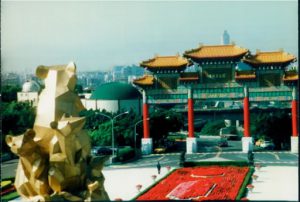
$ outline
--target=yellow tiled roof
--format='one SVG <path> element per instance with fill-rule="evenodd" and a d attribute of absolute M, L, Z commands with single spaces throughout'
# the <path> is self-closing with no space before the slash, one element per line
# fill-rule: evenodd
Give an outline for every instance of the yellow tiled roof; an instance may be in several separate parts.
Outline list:
<path fill-rule="evenodd" d="M 283 78 L 284 81 L 297 81 L 298 79 L 298 73 L 296 72 L 285 72 L 285 74 Z"/>
<path fill-rule="evenodd" d="M 256 76 L 255 72 L 245 71 L 237 71 L 239 72 L 235 72 L 235 79 L 255 79 L 256 77 Z"/>
<path fill-rule="evenodd" d="M 282 51 L 278 51 L 276 52 L 259 52 L 249 58 L 245 59 L 244 61 L 249 63 L 252 64 L 261 64 L 278 63 L 282 63 L 291 62 L 296 59 L 295 56 L 292 55 Z"/>
<path fill-rule="evenodd" d="M 142 77 L 134 80 L 133 83 L 137 85 L 153 85 L 154 81 L 154 77 L 151 75 L 145 75 Z"/>
<path fill-rule="evenodd" d="M 188 57 L 201 59 L 214 58 L 229 58 L 241 56 L 245 55 L 248 51 L 248 49 L 242 48 L 238 46 L 234 45 L 215 45 L 213 46 L 201 46 L 198 48 L 186 51 L 185 50 L 184 56 Z"/>
<path fill-rule="evenodd" d="M 143 67 L 154 68 L 176 68 L 185 67 L 189 63 L 187 59 L 179 56 L 180 55 L 175 55 L 177 56 L 157 56 L 153 58 L 146 61 L 144 61 L 141 63 L 139 64 Z"/>

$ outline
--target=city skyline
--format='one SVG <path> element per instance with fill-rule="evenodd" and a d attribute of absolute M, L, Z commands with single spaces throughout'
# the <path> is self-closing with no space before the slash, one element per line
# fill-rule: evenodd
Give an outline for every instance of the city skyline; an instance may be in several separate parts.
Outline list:
<path fill-rule="evenodd" d="M 133 2 L 97 1 L 85 2 L 71 1 L 63 2 L 59 1 L 51 2 L 12 2 L 4 1 L 1 8 L 2 52 L 2 72 L 33 72 L 38 65 L 45 65 L 66 64 L 70 61 L 77 63 L 78 71 L 109 71 L 113 66 L 138 64 L 142 61 L 152 58 L 155 54 L 162 55 L 172 55 L 181 54 L 185 51 L 196 47 L 201 43 L 208 45 L 219 45 L 224 30 L 228 31 L 230 38 L 237 45 L 248 49 L 254 54 L 257 48 L 263 51 L 275 51 L 282 48 L 287 52 L 298 56 L 298 32 L 297 1 L 266 1 L 262 2 L 254 1 L 241 2 L 237 1 L 222 1 L 216 2 L 194 1 L 164 2 L 158 1 L 144 2 Z"/>

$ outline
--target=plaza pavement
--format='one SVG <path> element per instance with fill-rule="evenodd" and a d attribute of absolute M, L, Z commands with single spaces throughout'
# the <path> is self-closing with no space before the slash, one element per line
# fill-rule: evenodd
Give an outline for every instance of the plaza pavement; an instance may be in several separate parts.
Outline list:
<path fill-rule="evenodd" d="M 299 201 L 298 199 L 299 193 L 298 166 L 271 166 L 262 164 L 262 168 L 253 173 L 258 176 L 257 181 L 253 181 L 254 188 L 252 192 L 248 192 L 246 197 L 250 200 L 265 201 Z M 157 172 L 156 164 L 145 168 L 128 168 L 127 166 L 117 165 L 113 165 L 108 167 L 104 167 L 103 173 L 105 177 L 105 188 L 111 200 L 119 199 L 126 200 L 130 200 L 136 196 L 139 193 L 135 186 L 141 183 L 142 187 L 141 192 L 155 182 L 151 179 L 152 174 L 157 176 L 156 181 L 165 176 L 168 172 L 164 164 L 162 166 L 160 175 Z M 206 161 L 226 160 L 224 158 L 214 158 L 204 160 Z M 20 199 L 17 199 L 13 202 L 20 201 Z M 170 169 L 176 169 L 174 167 Z"/>
<path fill-rule="evenodd" d="M 161 172 L 159 175 L 157 171 L 156 165 L 154 165 L 153 168 L 132 168 L 134 169 L 129 168 L 121 169 L 109 170 L 103 169 L 103 173 L 105 177 L 105 188 L 111 200 L 116 200 L 114 199 L 120 198 L 123 200 L 130 200 L 136 196 L 139 193 L 135 186 L 141 183 L 142 187 L 141 192 L 155 182 L 154 181 L 151 176 L 155 175 L 157 176 L 156 181 L 160 179 L 165 176 L 168 172 L 166 168 L 164 167 L 161 168 Z"/>
<path fill-rule="evenodd" d="M 298 173 L 298 166 L 263 166 L 259 171 L 255 171 L 254 174 L 258 176 L 258 179 L 252 183 L 254 186 L 253 192 L 248 192 L 246 197 L 250 200 L 279 201 L 277 200 L 292 201 L 298 201 L 299 188 Z M 155 164 L 153 167 L 147 168 L 132 168 L 109 170 L 104 169 L 103 173 L 104 173 L 106 179 L 105 182 L 105 187 L 111 200 L 119 198 L 123 200 L 129 200 L 138 194 L 136 187 L 137 184 L 142 184 L 142 189 L 141 191 L 148 187 L 154 182 L 151 177 L 153 175 L 157 175 L 157 180 L 165 176 L 168 172 L 166 168 L 162 166 L 161 174 L 158 176 L 157 171 Z M 215 158 L 209 160 L 216 160 Z"/>
<path fill-rule="evenodd" d="M 276 201 L 299 201 L 299 178 L 298 167 L 294 166 L 265 166 L 267 167 L 262 167 L 259 171 L 257 170 L 253 173 L 258 176 L 257 180 L 252 183 L 254 186 L 253 192 L 248 192 L 247 198 L 250 200 L 263 200 Z"/>

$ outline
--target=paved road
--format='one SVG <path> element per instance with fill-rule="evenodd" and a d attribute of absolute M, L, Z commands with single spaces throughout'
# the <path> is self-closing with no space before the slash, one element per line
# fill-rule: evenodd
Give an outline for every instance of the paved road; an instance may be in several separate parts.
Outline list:
<path fill-rule="evenodd" d="M 171 153 L 167 154 L 153 154 L 142 158 L 138 160 L 133 162 L 116 165 L 110 165 L 105 167 L 107 170 L 123 168 L 143 168 L 156 167 L 157 161 L 159 161 L 162 166 L 178 167 L 180 155 L 180 153 Z M 282 166 L 298 166 L 298 154 L 294 154 L 289 152 L 274 152 L 268 151 L 264 152 L 254 152 L 254 161 L 263 165 Z M 234 152 L 223 151 L 221 149 L 217 152 L 207 152 L 192 154 L 186 154 L 186 161 L 199 161 L 208 159 L 213 158 L 219 158 L 227 160 L 247 160 L 247 155 L 244 153 L 236 151 Z M 4 178 L 14 176 L 17 165 L 18 159 L 8 161 L 1 163 L 1 177 Z"/>
<path fill-rule="evenodd" d="M 14 160 L 4 161 L 6 162 L 1 162 L 1 180 L 2 178 L 6 178 L 10 177 L 15 176 L 17 165 L 19 159 L 12 159 Z"/>
<path fill-rule="evenodd" d="M 247 160 L 247 154 L 241 152 L 241 141 L 229 141 L 229 147 L 217 147 L 217 139 L 211 138 L 210 140 L 199 142 L 199 152 L 195 154 L 186 154 L 186 161 L 201 161 L 206 160 L 212 158 L 216 158 L 226 160 Z M 162 166 L 178 167 L 179 164 L 180 154 L 179 152 L 175 153 L 161 154 L 155 154 L 144 156 L 140 159 L 136 161 L 131 162 L 118 165 L 110 165 L 103 168 L 106 170 L 112 170 L 124 168 L 147 168 L 156 167 L 157 161 L 159 161 Z M 262 151 L 260 152 L 254 152 L 254 161 L 263 165 L 282 166 L 298 166 L 298 154 L 294 154 L 287 151 Z M 4 178 L 14 176 L 17 165 L 18 159 L 8 161 L 1 163 L 1 177 Z"/>
<path fill-rule="evenodd" d="M 129 163 L 118 165 L 112 165 L 107 167 L 107 169 L 128 168 L 136 168 L 155 167 L 158 160 L 163 167 L 168 165 L 172 167 L 178 167 L 180 155 L 180 153 L 172 153 L 170 154 L 154 154 L 142 158 L 137 161 Z M 254 161 L 261 164 L 267 166 L 267 165 L 278 166 L 276 165 L 285 166 L 298 166 L 298 154 L 294 154 L 289 152 L 272 152 L 269 151 L 265 152 L 254 152 Z M 247 160 L 247 154 L 240 152 L 224 152 L 223 153 L 221 149 L 219 152 L 211 152 L 192 154 L 186 154 L 186 161 L 200 161 L 207 160 L 212 158 L 216 158 L 235 161 L 240 160 Z"/>

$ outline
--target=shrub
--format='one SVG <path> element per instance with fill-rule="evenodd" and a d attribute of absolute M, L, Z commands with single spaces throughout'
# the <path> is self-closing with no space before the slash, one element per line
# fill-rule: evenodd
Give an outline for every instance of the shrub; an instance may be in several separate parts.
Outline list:
<path fill-rule="evenodd" d="M 225 127 L 225 125 L 224 120 L 216 120 L 218 121 L 213 121 L 209 122 L 206 124 L 205 125 L 202 129 L 200 133 L 200 134 L 205 135 L 219 135 L 219 132 L 221 128 Z"/>
<path fill-rule="evenodd" d="M 135 157 L 135 152 L 133 148 L 129 147 L 126 147 L 119 149 L 117 155 L 117 160 L 123 162 L 131 159 Z"/>
<path fill-rule="evenodd" d="M 210 161 L 194 162 L 190 161 L 188 162 L 184 162 L 183 166 L 186 167 L 204 166 L 208 166 L 212 165 L 219 166 L 249 166 L 249 163 L 246 161 Z"/>
<path fill-rule="evenodd" d="M 10 201 L 19 197 L 19 194 L 16 192 L 12 192 L 6 195 L 2 196 L 1 197 L 1 201 Z"/>
<path fill-rule="evenodd" d="M 249 171 L 246 176 L 244 180 L 243 184 L 242 184 L 238 194 L 236 198 L 236 200 L 241 200 L 242 198 L 242 197 L 246 195 L 246 187 L 249 182 L 251 182 L 251 176 L 252 176 L 254 172 L 254 168 L 252 167 L 250 167 Z"/>

